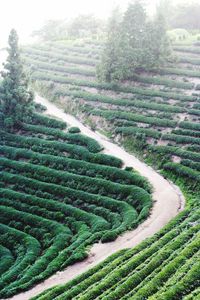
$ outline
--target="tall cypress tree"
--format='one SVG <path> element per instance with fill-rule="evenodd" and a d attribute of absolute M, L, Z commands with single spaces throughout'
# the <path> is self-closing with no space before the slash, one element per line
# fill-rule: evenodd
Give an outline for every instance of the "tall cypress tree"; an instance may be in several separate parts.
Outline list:
<path fill-rule="evenodd" d="M 101 81 L 105 81 L 109 82 L 114 80 L 115 78 L 116 73 L 119 69 L 119 60 L 120 38 L 120 28 L 121 14 L 118 8 L 115 8 L 113 11 L 111 16 L 108 22 L 107 30 L 107 34 L 105 46 L 102 55 L 100 64 L 98 65 L 97 72 L 98 79 Z"/>
<path fill-rule="evenodd" d="M 4 126 L 5 126 L 11 129 L 12 128 L 19 125 L 24 118 L 28 113 L 31 103 L 33 99 L 33 93 L 29 90 L 28 85 L 28 81 L 25 75 L 20 57 L 18 42 L 18 36 L 16 30 L 12 29 L 9 36 L 8 42 L 9 46 L 8 49 L 8 57 L 6 62 L 4 66 L 5 71 L 1 72 L 3 79 L 1 91 L 2 107 L 4 118 Z"/>
<path fill-rule="evenodd" d="M 122 48 L 121 46 L 120 63 L 120 67 L 122 70 L 123 78 L 130 78 L 133 74 L 136 69 L 140 68 L 143 63 L 143 57 L 144 57 L 143 53 L 145 52 L 144 45 L 145 34 L 146 18 L 146 13 L 143 7 L 139 1 L 129 4 L 127 9 L 124 15 L 121 28 L 121 42 Z"/>

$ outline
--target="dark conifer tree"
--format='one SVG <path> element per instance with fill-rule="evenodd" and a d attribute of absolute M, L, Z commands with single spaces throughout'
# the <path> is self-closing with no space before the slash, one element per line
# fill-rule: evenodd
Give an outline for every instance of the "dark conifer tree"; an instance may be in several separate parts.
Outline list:
<path fill-rule="evenodd" d="M 116 74 L 119 70 L 119 61 L 120 39 L 120 31 L 121 23 L 120 25 L 121 18 L 121 14 L 118 8 L 115 8 L 113 11 L 111 16 L 108 22 L 106 40 L 104 50 L 102 54 L 101 61 L 97 68 L 97 75 L 99 80 L 101 81 L 105 81 L 110 82 L 115 80 Z"/>
<path fill-rule="evenodd" d="M 3 78 L 2 86 L 1 90 L 2 108 L 4 119 L 3 123 L 5 127 L 12 129 L 14 126 L 18 126 L 29 113 L 31 103 L 33 99 L 33 93 L 29 90 L 28 85 L 28 81 L 24 72 L 22 63 L 20 57 L 18 42 L 18 36 L 16 30 L 12 29 L 9 36 L 8 43 L 9 44 L 8 51 L 8 57 L 6 62 L 4 65 L 4 70 L 1 74 Z"/>
<path fill-rule="evenodd" d="M 163 66 L 167 60 L 171 57 L 171 52 L 168 36 L 167 38 L 165 19 L 159 9 L 153 20 L 149 20 L 144 8 L 140 1 L 134 1 L 128 5 L 128 7 L 123 16 L 122 21 L 120 19 L 118 13 L 114 12 L 110 20 L 107 30 L 107 37 L 104 50 L 102 56 L 102 58 L 97 70 L 98 78 L 104 81 L 111 82 L 121 80 L 134 78 L 134 73 L 142 71 L 146 71 Z"/>

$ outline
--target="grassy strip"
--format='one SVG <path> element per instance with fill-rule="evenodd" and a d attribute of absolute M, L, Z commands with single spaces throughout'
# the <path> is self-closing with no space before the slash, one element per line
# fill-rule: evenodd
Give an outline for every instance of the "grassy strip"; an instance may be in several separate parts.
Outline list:
<path fill-rule="evenodd" d="M 73 79 L 62 76 L 56 76 L 52 74 L 41 72 L 34 72 L 32 75 L 32 79 L 37 80 L 53 81 L 58 83 L 65 84 L 71 84 L 77 86 L 84 86 L 91 87 L 104 90 L 112 90 L 127 93 L 131 93 L 136 94 L 153 97 L 161 97 L 167 99 L 173 99 L 183 101 L 194 101 L 198 98 L 197 97 L 184 95 L 182 94 L 166 92 L 155 90 L 145 89 L 134 87 L 129 86 L 115 85 L 107 83 L 99 83 L 94 81 Z"/>

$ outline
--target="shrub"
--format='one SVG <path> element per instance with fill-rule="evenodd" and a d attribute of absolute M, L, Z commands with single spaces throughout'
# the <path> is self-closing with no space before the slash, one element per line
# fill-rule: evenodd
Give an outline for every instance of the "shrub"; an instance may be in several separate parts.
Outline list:
<path fill-rule="evenodd" d="M 80 133 L 80 129 L 77 127 L 70 127 L 68 131 L 70 133 L 74 133 L 72 134 L 76 133 Z"/>

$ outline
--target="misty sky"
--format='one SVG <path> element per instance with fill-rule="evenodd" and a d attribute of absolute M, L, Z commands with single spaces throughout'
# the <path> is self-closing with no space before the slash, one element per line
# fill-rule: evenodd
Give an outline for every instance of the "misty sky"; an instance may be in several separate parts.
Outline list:
<path fill-rule="evenodd" d="M 80 14 L 94 14 L 102 18 L 108 16 L 115 5 L 119 5 L 124 9 L 130 0 L 1 0 L 0 21 L 0 48 L 5 45 L 10 29 L 13 28 L 17 29 L 21 42 L 25 42 L 28 36 L 33 30 L 38 29 L 42 26 L 45 21 L 51 19 L 69 19 Z M 148 3 L 150 11 L 153 11 L 155 7 L 158 0 L 144 0 L 143 2 Z"/>

